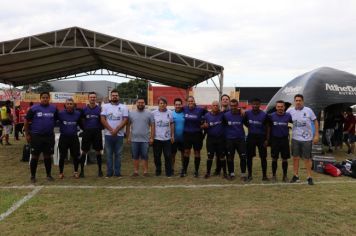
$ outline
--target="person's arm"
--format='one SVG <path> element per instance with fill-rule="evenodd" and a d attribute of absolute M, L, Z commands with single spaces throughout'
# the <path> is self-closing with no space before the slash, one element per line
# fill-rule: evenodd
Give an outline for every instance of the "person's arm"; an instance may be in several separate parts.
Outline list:
<path fill-rule="evenodd" d="M 319 141 L 319 124 L 317 119 L 314 120 L 315 132 L 313 140 L 313 144 L 317 144 Z"/>
<path fill-rule="evenodd" d="M 174 132 L 175 130 L 174 126 L 175 128 L 174 122 L 171 122 L 170 124 L 171 138 L 171 143 L 174 143 L 174 137 L 175 133 Z"/>
<path fill-rule="evenodd" d="M 126 126 L 126 130 L 127 142 L 129 145 L 131 142 L 131 123 L 129 119 Z"/>
<path fill-rule="evenodd" d="M 113 134 L 113 130 L 111 126 L 108 124 L 107 119 L 105 115 L 101 115 L 101 122 L 104 127 L 105 128 L 112 134 Z"/>
<path fill-rule="evenodd" d="M 155 135 L 155 123 L 153 122 L 151 126 L 151 131 L 150 144 L 153 144 L 154 139 Z"/>

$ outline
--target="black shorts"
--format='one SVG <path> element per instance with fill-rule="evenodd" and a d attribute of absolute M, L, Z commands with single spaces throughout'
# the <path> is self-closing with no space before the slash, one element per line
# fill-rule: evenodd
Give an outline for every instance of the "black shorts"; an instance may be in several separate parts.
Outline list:
<path fill-rule="evenodd" d="M 50 135 L 31 134 L 31 140 L 30 144 L 31 148 L 31 154 L 37 156 L 43 153 L 43 155 L 52 155 L 54 152 L 55 138 L 54 134 Z"/>
<path fill-rule="evenodd" d="M 289 159 L 290 157 L 290 151 L 289 138 L 287 137 L 277 138 L 279 137 L 271 137 L 271 157 L 274 159 L 278 159 L 280 154 L 282 159 Z"/>
<path fill-rule="evenodd" d="M 67 156 L 68 150 L 69 148 L 71 157 L 76 157 L 80 156 L 80 146 L 78 136 L 65 136 L 61 135 L 59 139 L 58 147 L 60 154 L 60 155 L 64 155 Z"/>
<path fill-rule="evenodd" d="M 224 154 L 224 149 L 225 151 L 224 144 L 224 138 L 222 137 L 213 137 L 208 135 L 206 140 L 206 144 L 207 152 L 208 157 L 216 155 L 218 157 L 222 157 Z"/>
<path fill-rule="evenodd" d="M 184 142 L 184 149 L 188 149 L 190 150 L 193 146 L 193 148 L 195 151 L 199 151 L 202 149 L 203 143 L 203 136 L 202 132 L 188 133 L 184 132 L 183 136 Z"/>
<path fill-rule="evenodd" d="M 252 157 L 256 156 L 256 146 L 258 149 L 260 158 L 266 158 L 267 156 L 267 149 L 264 145 L 265 139 L 265 135 L 249 134 L 247 138 L 247 156 L 251 158 Z"/>
<path fill-rule="evenodd" d="M 102 134 L 101 129 L 88 129 L 83 131 L 82 140 L 82 144 L 81 148 L 84 152 L 88 152 L 90 149 L 91 147 L 91 145 L 94 150 L 99 151 L 103 150 L 103 145 Z"/>
<path fill-rule="evenodd" d="M 171 146 L 171 153 L 177 153 L 177 151 L 184 151 L 184 143 L 180 141 L 178 142 L 174 142 Z"/>
<path fill-rule="evenodd" d="M 246 156 L 246 141 L 243 139 L 226 139 L 226 144 L 227 156 L 233 156 L 235 155 L 235 151 L 237 151 L 240 157 L 241 158 Z"/>

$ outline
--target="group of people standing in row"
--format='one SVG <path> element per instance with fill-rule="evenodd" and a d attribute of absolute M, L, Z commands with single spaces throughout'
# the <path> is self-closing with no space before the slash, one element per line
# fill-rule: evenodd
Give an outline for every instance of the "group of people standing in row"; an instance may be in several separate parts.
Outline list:
<path fill-rule="evenodd" d="M 24 128 L 27 140 L 30 144 L 32 157 L 30 161 L 31 181 L 36 183 L 36 172 L 39 155 L 43 154 L 48 181 L 54 181 L 51 172 L 51 157 L 54 147 L 54 128 L 57 122 L 60 128 L 59 149 L 60 156 L 59 165 L 59 178 L 63 179 L 64 160 L 67 156 L 68 148 L 74 162 L 74 178 L 84 177 L 84 165 L 87 153 L 92 147 L 96 152 L 99 178 L 103 176 L 102 165 L 102 152 L 103 148 L 102 129 L 104 129 L 106 164 L 106 177 L 121 177 L 121 160 L 125 134 L 131 147 L 134 170 L 132 176 L 139 176 L 140 159 L 143 167 L 143 176 L 148 176 L 148 148 L 152 144 L 156 176 L 161 176 L 163 168 L 161 158 L 163 152 L 164 159 L 164 169 L 166 177 L 173 177 L 177 153 L 181 154 L 181 162 L 180 177 L 186 177 L 192 149 L 194 154 L 194 177 L 198 177 L 201 158 L 201 150 L 206 135 L 207 160 L 205 178 L 222 173 L 223 178 L 234 179 L 236 174 L 234 160 L 235 152 L 239 153 L 240 163 L 241 181 L 252 181 L 252 161 L 258 148 L 262 170 L 262 181 L 268 181 L 267 172 L 267 146 L 271 145 L 272 169 L 272 180 L 276 182 L 277 161 L 280 156 L 282 160 L 283 182 L 289 182 L 287 173 L 290 154 L 289 123 L 293 123 L 291 150 L 293 158 L 293 177 L 290 182 L 299 182 L 299 158 L 304 159 L 307 172 L 307 182 L 312 186 L 311 159 L 312 143 L 317 143 L 319 138 L 318 132 L 313 132 L 313 124 L 318 131 L 318 122 L 312 110 L 304 106 L 304 96 L 300 94 L 294 96 L 294 107 L 285 111 L 285 101 L 276 101 L 276 112 L 268 115 L 260 109 L 261 101 L 257 99 L 252 100 L 252 110 L 240 110 L 238 101 L 224 94 L 220 99 L 221 108 L 218 101 L 213 102 L 210 111 L 197 106 L 193 96 L 189 96 L 185 106 L 180 98 L 175 98 L 173 111 L 167 109 L 167 102 L 165 98 L 159 98 L 158 109 L 152 112 L 145 109 L 145 101 L 142 97 L 136 100 L 136 108 L 131 111 L 124 105 L 119 102 L 119 92 L 114 89 L 111 93 L 111 100 L 100 108 L 96 103 L 96 93 L 91 91 L 88 96 L 89 104 L 80 111 L 76 110 L 72 99 L 67 100 L 63 111 L 58 112 L 55 106 L 49 104 L 50 96 L 47 92 L 40 93 L 40 104 L 32 106 L 26 116 Z M 78 126 L 83 130 L 81 148 L 78 136 Z M 216 161 L 216 170 L 211 174 L 214 157 Z M 244 126 L 249 130 L 246 136 Z"/>

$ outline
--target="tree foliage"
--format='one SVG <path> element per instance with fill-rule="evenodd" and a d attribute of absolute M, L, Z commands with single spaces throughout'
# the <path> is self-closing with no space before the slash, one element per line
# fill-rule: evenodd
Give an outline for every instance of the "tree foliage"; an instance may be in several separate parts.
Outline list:
<path fill-rule="evenodd" d="M 116 88 L 119 92 L 120 98 L 135 99 L 139 97 L 143 97 L 146 101 L 147 99 L 147 81 L 138 79 L 133 79 L 135 80 L 131 80 L 128 82 L 124 82 L 119 84 Z"/>
<path fill-rule="evenodd" d="M 26 91 L 30 91 L 34 93 L 49 92 L 53 92 L 54 89 L 52 85 L 46 82 L 40 82 L 40 83 L 28 85 L 24 85 L 22 89 L 22 90 Z"/>

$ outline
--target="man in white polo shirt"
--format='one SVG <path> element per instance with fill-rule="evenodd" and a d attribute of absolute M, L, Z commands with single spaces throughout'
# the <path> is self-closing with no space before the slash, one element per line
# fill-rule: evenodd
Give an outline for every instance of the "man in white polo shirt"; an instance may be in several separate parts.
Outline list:
<path fill-rule="evenodd" d="M 121 159 L 123 147 L 124 129 L 128 121 L 128 110 L 126 106 L 119 103 L 119 94 L 117 90 L 111 90 L 111 102 L 103 105 L 101 113 L 101 122 L 105 129 L 104 133 L 105 135 L 105 150 L 107 162 L 107 178 L 114 176 L 117 177 L 121 177 Z M 114 163 L 112 162 L 114 158 Z"/>
<path fill-rule="evenodd" d="M 292 137 L 292 148 L 293 163 L 294 175 L 291 181 L 291 183 L 299 182 L 299 178 L 298 174 L 299 168 L 299 160 L 300 158 L 304 159 L 305 166 L 307 171 L 307 181 L 309 185 L 313 185 L 312 172 L 311 173 L 312 162 L 311 158 L 312 144 L 317 144 L 319 140 L 319 127 L 317 119 L 313 111 L 309 108 L 304 106 L 304 98 L 302 94 L 298 94 L 294 96 L 294 107 L 287 110 L 287 111 L 292 117 L 293 122 Z M 312 122 L 314 123 L 315 129 L 315 133 L 313 134 Z"/>

